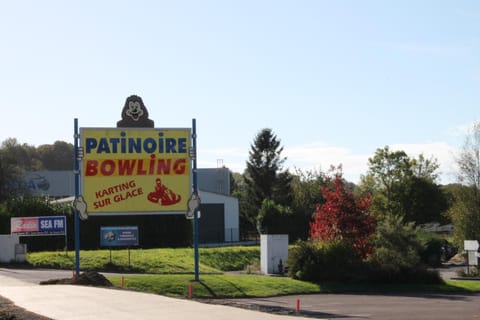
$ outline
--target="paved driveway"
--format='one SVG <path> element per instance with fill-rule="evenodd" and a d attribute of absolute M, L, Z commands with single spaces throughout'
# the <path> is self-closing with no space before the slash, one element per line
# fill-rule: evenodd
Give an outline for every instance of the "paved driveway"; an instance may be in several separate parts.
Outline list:
<path fill-rule="evenodd" d="M 220 299 L 210 302 L 235 306 L 249 309 L 274 312 L 280 320 L 284 317 L 280 315 L 296 315 L 297 300 L 300 304 L 300 316 L 328 319 L 441 319 L 480 319 L 480 294 L 454 294 L 444 295 L 440 294 L 420 295 L 332 294 L 318 294 L 316 295 L 300 295 L 264 298 L 244 299 Z M 0 268 L 0 287 L 5 286 L 7 277 L 21 280 L 27 286 L 44 280 L 71 277 L 73 272 L 60 270 L 10 269 Z M 42 290 L 47 288 L 37 288 Z"/>
<path fill-rule="evenodd" d="M 469 295 L 459 294 L 444 295 L 440 294 L 422 295 L 395 295 L 353 294 L 320 294 L 318 295 L 304 295 L 249 299 L 225 299 L 221 303 L 246 307 L 259 310 L 274 310 L 282 314 L 294 314 L 299 300 L 301 315 L 310 317 L 332 319 L 393 319 L 443 319 L 447 320 L 458 319 L 480 319 L 480 294 Z"/>

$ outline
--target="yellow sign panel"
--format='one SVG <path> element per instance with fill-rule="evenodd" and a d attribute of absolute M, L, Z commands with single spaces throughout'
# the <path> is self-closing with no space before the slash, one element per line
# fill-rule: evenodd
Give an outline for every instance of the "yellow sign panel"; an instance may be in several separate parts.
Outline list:
<path fill-rule="evenodd" d="M 81 175 L 83 179 L 83 195 L 87 204 L 89 213 L 183 213 L 187 211 L 187 202 L 191 192 L 191 163 L 189 155 L 191 140 L 190 129 L 112 128 L 114 129 L 82 128 L 80 133 L 83 150 L 83 162 Z"/>

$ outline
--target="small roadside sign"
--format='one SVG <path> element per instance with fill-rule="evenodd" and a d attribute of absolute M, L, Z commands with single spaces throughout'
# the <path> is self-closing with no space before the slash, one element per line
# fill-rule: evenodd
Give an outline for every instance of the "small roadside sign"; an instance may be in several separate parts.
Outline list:
<path fill-rule="evenodd" d="M 480 246 L 478 241 L 476 240 L 464 240 L 464 250 L 469 251 L 476 251 L 478 250 Z"/>
<path fill-rule="evenodd" d="M 138 233 L 138 226 L 120 226 L 118 227 L 101 227 L 100 245 L 103 247 L 124 246 L 124 247 L 135 246 L 139 246 Z"/>
<path fill-rule="evenodd" d="M 14 234 L 22 236 L 45 236 L 62 235 L 66 235 L 66 216 L 43 216 L 39 217 L 15 217 L 11 218 L 11 234 Z"/>

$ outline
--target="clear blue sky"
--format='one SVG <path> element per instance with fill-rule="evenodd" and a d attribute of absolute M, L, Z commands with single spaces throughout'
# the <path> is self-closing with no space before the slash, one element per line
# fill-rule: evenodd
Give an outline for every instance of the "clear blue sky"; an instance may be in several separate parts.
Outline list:
<path fill-rule="evenodd" d="M 10 137 L 35 146 L 61 140 L 73 143 L 73 119 L 78 118 L 81 127 L 116 127 L 126 97 L 135 93 L 143 98 L 156 127 L 190 127 L 192 118 L 197 118 L 199 167 L 216 167 L 218 158 L 233 171 L 243 172 L 253 138 L 263 128 L 271 128 L 282 142 L 288 168 L 327 170 L 330 165 L 342 163 L 346 177 L 355 183 L 367 169 L 367 159 L 379 148 L 388 145 L 395 150 L 401 149 L 415 157 L 420 151 L 441 161 L 442 183 L 454 181 L 453 156 L 464 140 L 465 129 L 480 118 L 480 1 L 355 1 L 247 1 L 20 1 L 0 2 L 0 94 L 3 100 L 0 121 L 0 142 Z"/>

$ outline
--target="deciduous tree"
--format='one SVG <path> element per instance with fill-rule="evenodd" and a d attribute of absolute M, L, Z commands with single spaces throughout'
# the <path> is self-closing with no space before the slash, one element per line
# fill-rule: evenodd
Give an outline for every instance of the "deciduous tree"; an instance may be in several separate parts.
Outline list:
<path fill-rule="evenodd" d="M 369 170 L 367 175 L 363 176 L 360 188 L 361 192 L 369 191 L 372 195 L 372 212 L 381 219 L 387 215 L 400 215 L 406 221 L 412 221 L 418 224 L 440 220 L 442 215 L 448 208 L 447 198 L 440 186 L 436 184 L 438 164 L 437 160 L 433 158 L 427 158 L 421 153 L 418 158 L 411 158 L 403 151 L 392 151 L 387 146 L 378 149 L 373 157 L 369 159 Z"/>
<path fill-rule="evenodd" d="M 317 203 L 323 203 L 324 200 L 320 192 L 321 188 L 325 186 L 325 174 L 319 170 L 307 171 L 303 171 L 300 169 L 296 169 L 292 183 L 294 198 L 292 206 L 292 211 L 294 222 L 291 227 L 289 235 L 291 239 L 299 239 L 306 240 L 309 236 L 310 223 L 315 213 Z"/>
<path fill-rule="evenodd" d="M 73 170 L 74 162 L 74 147 L 71 143 L 67 143 L 62 141 L 56 141 L 51 145 L 42 145 L 37 148 L 39 155 L 43 165 L 46 170 Z"/>
<path fill-rule="evenodd" d="M 29 145 L 25 143 L 21 144 L 14 138 L 9 138 L 2 142 L 1 149 L 4 154 L 5 160 L 19 169 L 23 171 L 30 171 L 41 170 L 44 168 L 38 154 L 37 149 L 33 146 Z"/>
<path fill-rule="evenodd" d="M 329 241 L 341 239 L 351 242 L 354 247 L 361 256 L 365 257 L 371 250 L 371 246 L 370 242 L 374 234 L 376 222 L 375 218 L 369 214 L 370 198 L 368 195 L 362 196 L 355 196 L 352 192 L 347 190 L 345 184 L 340 166 L 332 177 L 327 177 L 327 186 L 322 188 L 321 192 L 325 202 L 317 205 L 315 216 L 313 221 L 310 226 L 310 235 L 312 239 L 319 239 L 325 241 Z"/>
<path fill-rule="evenodd" d="M 23 193 L 28 189 L 24 181 L 21 170 L 10 162 L 1 149 L 0 152 L 0 204 L 7 200 Z"/>
<path fill-rule="evenodd" d="M 463 240 L 474 239 L 480 240 L 480 122 L 475 122 L 466 138 L 463 147 L 456 158 L 456 162 L 458 166 L 458 180 L 465 187 L 459 187 L 454 189 L 455 203 L 449 211 L 454 227 L 454 234 L 455 240 L 458 245 L 463 245 Z"/>

